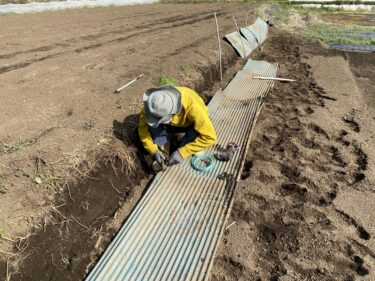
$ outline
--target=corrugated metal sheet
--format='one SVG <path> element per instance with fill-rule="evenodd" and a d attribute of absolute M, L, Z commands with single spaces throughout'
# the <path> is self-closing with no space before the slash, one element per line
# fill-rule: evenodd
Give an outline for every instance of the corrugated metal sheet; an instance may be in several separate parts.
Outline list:
<path fill-rule="evenodd" d="M 258 17 L 255 23 L 255 24 L 260 31 L 260 38 L 258 39 L 260 42 L 261 45 L 266 39 L 268 34 L 268 28 L 269 28 L 267 23 L 262 19 Z"/>
<path fill-rule="evenodd" d="M 235 49 L 242 58 L 244 58 L 248 56 L 252 51 L 253 50 L 252 47 L 248 41 L 236 31 L 236 32 L 231 33 L 226 35 L 225 37 Z"/>
<path fill-rule="evenodd" d="M 268 25 L 265 21 L 258 17 L 254 24 L 240 29 L 240 31 L 246 39 L 248 45 L 248 49 L 249 54 L 265 41 L 267 37 L 268 31 Z M 245 57 L 242 45 L 242 41 L 239 39 L 244 37 L 239 37 L 237 32 L 229 34 L 225 36 L 232 45 L 237 51 L 241 57 Z"/>
<path fill-rule="evenodd" d="M 251 25 L 240 29 L 241 32 L 250 43 L 255 45 L 256 43 L 256 47 L 254 49 L 258 46 L 260 45 L 266 40 L 268 32 L 268 25 L 265 21 L 258 17 L 254 24 Z"/>
<path fill-rule="evenodd" d="M 249 43 L 252 51 L 256 49 L 260 44 L 258 42 L 258 38 L 257 38 L 255 33 L 252 32 L 252 30 L 245 27 L 246 28 L 240 28 L 240 31 Z"/>
<path fill-rule="evenodd" d="M 268 62 L 264 61 L 258 61 L 250 59 L 248 59 L 248 60 L 244 67 L 243 66 L 243 71 L 245 71 L 251 73 L 255 75 L 259 75 L 257 74 L 264 76 L 276 77 L 276 74 L 277 68 L 270 68 L 270 64 Z"/>
<path fill-rule="evenodd" d="M 247 66 L 247 70 L 240 71 L 223 91 L 219 91 L 213 98 L 208 106 L 211 118 L 216 129 L 219 143 L 223 146 L 232 141 L 241 145 L 240 149 L 229 162 L 216 162 L 213 168 L 208 172 L 198 172 L 191 167 L 190 159 L 186 159 L 182 164 L 168 168 L 165 172 L 158 173 L 144 196 L 91 272 L 85 280 L 195 280 L 207 280 L 226 220 L 231 208 L 234 190 L 244 163 L 245 156 L 250 142 L 250 135 L 262 102 L 273 82 L 269 81 L 252 79 L 252 71 L 269 77 L 276 74 L 277 64 L 262 63 L 250 60 Z M 231 179 L 219 180 L 216 176 L 224 171 L 232 175 Z M 215 147 L 202 152 L 207 155 L 215 154 Z"/>

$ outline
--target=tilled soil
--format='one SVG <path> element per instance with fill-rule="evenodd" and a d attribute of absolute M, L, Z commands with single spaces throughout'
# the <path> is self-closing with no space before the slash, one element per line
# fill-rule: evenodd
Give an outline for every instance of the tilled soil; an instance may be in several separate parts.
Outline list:
<path fill-rule="evenodd" d="M 50 211 L 43 222 L 38 226 L 39 230 L 20 247 L 26 247 L 24 258 L 18 265 L 18 272 L 13 274 L 11 280 L 82 280 L 95 257 L 95 252 L 101 252 L 103 244 L 112 239 L 119 228 L 113 225 L 113 218 L 117 216 L 119 206 L 126 205 L 127 209 L 133 208 L 136 202 L 133 198 L 137 198 L 142 190 L 140 184 L 145 175 L 141 167 L 137 165 L 138 172 L 129 179 L 125 174 L 119 172 L 119 168 L 117 164 L 117 174 L 111 166 L 102 168 L 91 175 L 92 179 L 86 183 L 75 187 L 61 194 L 55 203 L 56 207 Z"/>
<path fill-rule="evenodd" d="M 366 111 L 366 101 L 361 99 L 363 89 L 375 83 L 370 76 L 358 75 L 354 78 L 350 70 L 371 69 L 363 55 L 327 51 L 320 44 L 272 28 L 265 44 L 252 55 L 252 59 L 262 59 L 280 64 L 279 77 L 297 79 L 295 83 L 276 83 L 265 102 L 254 131 L 250 149 L 236 194 L 232 211 L 212 271 L 212 280 L 374 280 L 375 251 L 373 218 L 374 154 L 370 149 L 374 141 L 371 121 L 374 116 Z M 47 130 L 37 142 L 19 151 L 1 155 L 6 165 L 24 160 L 17 168 L 17 182 L 1 200 L 3 220 L 10 219 L 26 210 L 33 214 L 34 205 L 26 202 L 42 198 L 33 196 L 36 189 L 27 159 L 34 154 L 41 156 L 41 165 L 82 143 L 97 141 L 113 121 L 114 133 L 128 144 L 136 122 L 140 94 L 144 88 L 154 85 L 154 80 L 160 73 L 178 76 L 180 80 L 202 92 L 206 90 L 206 101 L 220 85 L 217 81 L 217 68 L 214 64 L 201 66 L 190 76 L 180 71 L 180 64 L 207 61 L 211 50 L 216 46 L 212 12 L 217 10 L 224 31 L 233 31 L 232 15 L 243 15 L 250 6 L 238 4 L 206 4 L 202 5 L 154 5 L 48 13 L 40 24 L 34 15 L 1 17 L 0 21 L 9 23 L 8 32 L 0 34 L 9 43 L 1 57 L 5 63 L 1 68 L 0 81 L 7 81 L 0 88 L 9 106 L 3 105 L 1 137 L 7 143 L 20 136 L 26 140 Z M 147 187 L 147 175 L 136 160 L 137 173 L 130 176 L 115 173 L 110 165 L 91 175 L 94 179 L 66 190 L 53 200 L 47 198 L 36 207 L 41 209 L 52 202 L 55 207 L 33 236 L 17 245 L 25 258 L 17 264 L 18 273 L 13 275 L 11 280 L 81 280 L 104 249 Z M 227 72 L 222 87 L 243 64 L 232 49 L 224 45 Z M 143 72 L 147 77 L 119 98 L 111 96 L 114 86 Z M 22 24 L 34 22 L 30 37 L 24 35 L 25 45 L 20 45 L 11 31 L 22 30 Z M 19 108 L 11 103 L 12 98 L 22 88 L 31 94 L 19 103 Z M 36 31 L 42 27 L 57 31 L 44 42 L 44 36 Z M 5 168 L 2 177 L 5 183 L 16 173 Z M 333 79 L 331 65 L 340 68 L 340 80 Z M 0 264 L 0 276 L 6 275 L 6 262 Z M 20 197 L 24 210 L 12 205 Z M 71 91 L 76 99 L 72 101 L 65 91 Z M 40 103 L 41 111 L 35 111 L 35 101 Z M 364 94 L 371 97 L 372 91 L 367 89 Z M 351 86 L 362 83 L 361 90 Z M 24 188 L 28 188 L 28 195 L 23 197 Z M 39 46 L 25 48 L 34 42 Z"/>
<path fill-rule="evenodd" d="M 54 202 L 55 191 L 67 190 L 63 185 L 71 176 L 81 178 L 87 176 L 75 170 L 76 164 L 85 159 L 87 153 L 107 144 L 115 134 L 123 138 L 132 134 L 142 104 L 141 100 L 144 89 L 156 86 L 158 78 L 163 75 L 173 78 L 179 83 L 192 87 L 201 93 L 209 89 L 218 78 L 216 29 L 213 11 L 217 12 L 221 35 L 234 31 L 236 27 L 231 16 L 236 16 L 239 23 L 244 24 L 247 10 L 252 10 L 253 4 L 184 4 L 180 5 L 164 4 L 136 5 L 132 6 L 73 10 L 19 15 L 1 15 L 0 20 L 0 169 L 0 231 L 4 237 L 18 240 L 26 235 L 51 206 Z M 236 63 L 238 57 L 230 46 L 222 42 L 224 69 Z M 145 76 L 118 95 L 113 91 L 141 74 Z M 0 239 L 0 251 L 8 253 L 12 251 L 12 244 L 7 240 Z M 5 261 L 10 255 L 3 255 L 0 260 Z M 0 265 L 1 276 L 5 269 Z M 254 19 L 249 15 L 249 21 Z"/>
<path fill-rule="evenodd" d="M 347 61 L 352 60 L 366 69 L 364 61 L 367 56 L 369 66 L 374 58 L 366 54 L 347 54 L 326 50 L 319 44 L 287 33 L 275 32 L 267 40 L 262 51 L 256 53 L 255 58 L 280 62 L 279 76 L 298 80 L 288 84 L 277 83 L 267 97 L 257 123 L 247 159 L 237 191 L 233 208 L 228 224 L 235 222 L 226 232 L 212 271 L 212 280 L 375 280 L 374 223 L 367 218 L 373 218 L 374 198 L 373 147 L 374 143 L 373 124 L 373 107 L 368 107 L 366 99 L 371 91 L 365 87 L 359 92 Z M 375 81 L 371 77 L 367 82 L 373 86 Z M 362 125 L 356 123 L 360 117 Z M 361 76 L 368 77 L 365 71 Z"/>
<path fill-rule="evenodd" d="M 106 143 L 124 148 L 123 142 L 110 140 L 115 136 L 128 144 L 134 133 L 141 105 L 141 99 L 144 89 L 156 86 L 158 76 L 165 75 L 176 79 L 178 83 L 194 88 L 208 101 L 213 92 L 221 86 L 212 84 L 219 79 L 216 29 L 213 11 L 217 12 L 221 35 L 234 31 L 235 26 L 231 16 L 236 16 L 239 23 L 244 23 L 247 11 L 255 6 L 251 4 L 236 4 L 168 5 L 155 4 L 97 9 L 84 9 L 37 14 L 1 16 L 0 89 L 2 100 L 0 107 L 0 186 L 5 192 L 0 194 L 0 229 L 5 238 L 0 241 L 0 277 L 8 276 L 13 280 L 80 280 L 117 231 L 147 186 L 147 180 L 140 180 L 146 177 L 138 160 L 134 159 L 138 173 L 128 176 L 121 173 L 114 175 L 109 165 L 90 175 L 75 169 L 76 164 L 86 160 L 86 155 L 101 150 L 112 149 Z M 239 67 L 229 68 L 240 61 L 233 48 L 222 42 L 223 66 L 226 77 L 222 84 L 226 84 Z M 63 185 L 66 172 L 72 172 L 76 177 L 90 179 L 87 183 L 75 185 Z M 120 94 L 113 94 L 114 90 L 142 73 L 146 75 Z M 64 189 L 54 195 L 55 190 Z"/>

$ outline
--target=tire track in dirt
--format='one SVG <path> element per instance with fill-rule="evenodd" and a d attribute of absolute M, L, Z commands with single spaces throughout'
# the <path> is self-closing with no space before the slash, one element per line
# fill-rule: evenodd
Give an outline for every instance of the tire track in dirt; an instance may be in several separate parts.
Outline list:
<path fill-rule="evenodd" d="M 36 53 L 50 51 L 54 49 L 56 48 L 54 47 L 66 47 L 70 45 L 62 43 L 56 43 L 58 44 L 49 45 L 31 49 L 23 51 L 13 52 L 15 53 L 4 54 L 0 55 L 0 59 L 9 59 L 14 57 L 20 54 L 23 54 Z"/>
<path fill-rule="evenodd" d="M 67 43 L 80 43 L 83 41 L 92 41 L 110 35 L 124 34 L 125 33 L 135 31 L 142 29 L 164 24 L 175 23 L 178 21 L 183 21 L 189 19 L 196 19 L 196 21 L 190 21 L 186 24 L 191 24 L 196 22 L 200 20 L 205 20 L 207 17 L 212 18 L 212 16 L 207 16 L 208 11 L 192 15 L 188 15 L 182 14 L 170 17 L 163 18 L 152 22 L 148 21 L 139 23 L 137 27 L 131 28 L 121 29 L 93 34 L 83 36 L 75 38 L 67 39 L 60 43 L 53 44 L 30 49 L 29 50 L 19 51 L 12 53 L 4 54 L 0 54 L 0 59 L 8 59 L 16 57 L 18 55 L 50 51 L 55 49 L 58 47 L 67 47 L 72 46 Z M 132 17 L 124 17 L 119 19 L 125 19 L 134 18 L 139 19 L 139 16 L 134 16 Z M 226 12 L 219 12 L 217 15 L 217 17 L 228 13 Z M 145 14 L 146 15 L 161 14 L 156 12 L 155 13 Z M 202 19 L 199 17 L 204 16 Z M 130 25 L 131 23 L 126 22 Z M 154 31 L 155 29 L 151 30 Z"/>
<path fill-rule="evenodd" d="M 22 51 L 6 54 L 0 54 L 0 59 L 8 59 L 13 58 L 18 55 L 23 54 L 35 53 L 49 51 L 54 49 L 57 47 L 67 47 L 72 45 L 66 43 L 66 42 L 71 43 L 79 43 L 83 41 L 92 41 L 101 38 L 105 36 L 110 35 L 122 34 L 127 32 L 136 31 L 140 28 L 146 28 L 154 26 L 156 24 L 160 24 L 167 23 L 171 20 L 177 20 L 180 16 L 174 16 L 168 18 L 168 17 L 164 19 L 160 19 L 152 23 L 146 22 L 140 23 L 140 26 L 134 28 L 122 29 L 94 34 L 87 35 L 75 38 L 67 39 L 62 42 L 64 43 L 59 43 L 40 47 Z M 181 20 L 188 19 L 186 18 L 190 18 L 186 16 L 181 18 Z M 197 18 L 200 14 L 196 15 Z M 125 18 L 128 19 L 128 17 Z"/>
<path fill-rule="evenodd" d="M 151 29 L 146 29 L 156 24 L 147 24 L 141 27 L 147 30 L 139 31 L 139 28 L 135 29 L 129 29 L 129 31 L 138 30 L 136 33 L 102 42 L 96 44 L 88 45 L 75 49 L 72 51 L 61 52 L 45 56 L 40 58 L 11 65 L 3 67 L 0 67 L 0 74 L 19 69 L 32 65 L 34 63 L 46 60 L 75 52 L 76 53 L 80 53 L 84 51 L 95 49 L 110 44 L 123 42 L 135 37 L 138 37 L 146 34 L 150 34 L 156 31 L 168 30 L 171 28 L 184 27 L 182 26 L 190 25 L 197 22 L 202 21 L 212 20 L 212 15 L 207 15 L 203 17 L 196 17 L 192 19 L 189 16 L 184 18 L 189 20 L 182 22 L 160 27 L 156 27 Z M 173 17 L 166 20 L 161 20 L 160 25 L 168 24 L 172 22 L 176 22 L 179 18 L 178 15 L 177 17 Z M 196 46 L 211 37 L 206 37 L 199 40 L 192 44 L 192 46 Z M 52 46 L 40 47 L 43 51 L 52 50 Z M 94 40 L 88 38 L 93 38 L 92 35 L 79 38 L 85 40 Z M 181 50 L 177 50 L 170 54 L 178 54 Z M 217 17 L 222 15 L 225 13 L 217 13 Z M 103 35 L 99 34 L 94 38 L 99 38 Z M 122 33 L 128 31 L 122 30 L 121 34 Z M 109 32 L 109 34 L 114 34 L 113 32 Z M 152 35 L 160 34 L 161 33 L 156 33 Z M 63 43 L 59 43 L 60 47 Z M 119 31 L 115 31 L 116 34 Z M 34 49 L 33 52 L 38 49 Z"/>
<path fill-rule="evenodd" d="M 95 49 L 103 46 L 104 45 L 115 43 L 119 43 L 125 41 L 126 41 L 134 37 L 136 37 L 156 31 L 164 30 L 168 30 L 171 28 L 181 27 L 195 23 L 201 21 L 212 19 L 212 15 L 210 15 L 202 18 L 190 20 L 185 22 L 176 24 L 172 24 L 171 26 L 165 26 L 157 28 L 150 29 L 132 34 L 127 36 L 121 37 L 103 42 L 101 42 L 97 44 L 85 46 L 81 48 L 74 50 L 75 52 L 79 53 L 83 51 L 88 50 Z"/>

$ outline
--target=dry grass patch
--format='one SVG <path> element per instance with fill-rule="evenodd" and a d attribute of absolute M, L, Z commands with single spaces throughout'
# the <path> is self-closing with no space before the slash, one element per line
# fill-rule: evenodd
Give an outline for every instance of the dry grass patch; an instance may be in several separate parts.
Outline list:
<path fill-rule="evenodd" d="M 64 185 L 76 184 L 76 183 L 84 181 L 92 177 L 92 173 L 98 170 L 102 165 L 111 166 L 116 174 L 120 172 L 125 174 L 129 179 L 136 169 L 136 149 L 133 147 L 125 144 L 121 141 L 112 137 L 111 139 L 102 139 L 99 143 L 97 147 L 89 150 L 85 153 L 72 158 L 64 164 L 65 168 L 65 175 L 61 176 L 64 178 Z"/>

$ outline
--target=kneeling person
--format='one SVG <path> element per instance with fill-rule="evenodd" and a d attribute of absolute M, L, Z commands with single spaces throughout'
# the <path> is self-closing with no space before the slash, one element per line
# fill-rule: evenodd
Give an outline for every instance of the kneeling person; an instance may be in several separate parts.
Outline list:
<path fill-rule="evenodd" d="M 175 149 L 171 151 L 168 165 L 172 165 L 179 164 L 185 158 L 193 154 L 203 150 L 216 143 L 217 139 L 215 130 L 209 117 L 208 109 L 203 100 L 196 92 L 189 88 L 185 87 L 174 87 L 169 84 L 159 88 L 147 89 L 143 96 L 143 100 L 144 106 L 141 112 L 138 129 L 140 139 L 144 147 L 161 166 L 166 158 L 159 148 L 181 133 L 185 133 Z"/>

